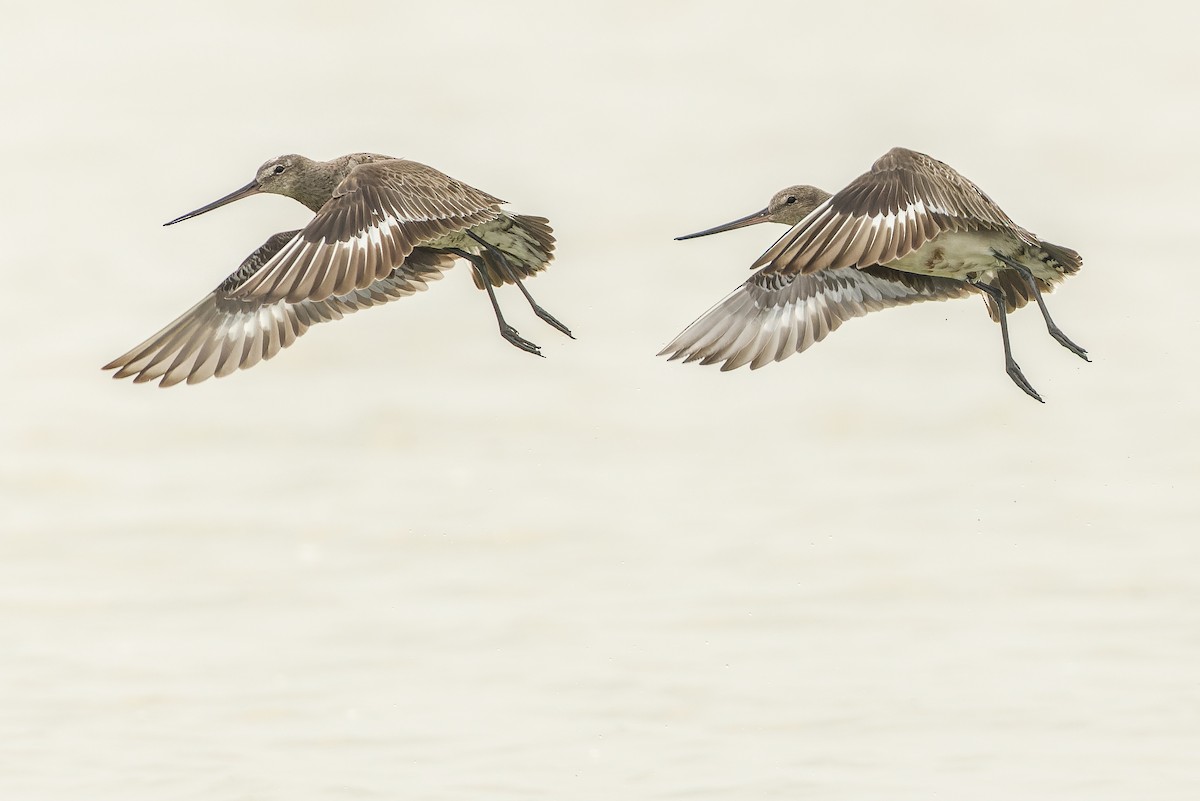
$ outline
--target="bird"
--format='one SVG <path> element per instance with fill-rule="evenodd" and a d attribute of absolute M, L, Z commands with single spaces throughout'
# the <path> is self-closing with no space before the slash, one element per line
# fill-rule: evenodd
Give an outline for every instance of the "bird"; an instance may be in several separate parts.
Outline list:
<path fill-rule="evenodd" d="M 676 238 L 681 241 L 765 222 L 785 223 L 790 229 L 751 265 L 752 276 L 673 339 L 658 355 L 732 370 L 748 363 L 753 370 L 807 349 L 851 318 L 893 306 L 983 294 L 990 316 L 1000 325 L 1007 375 L 1029 396 L 1044 403 L 1012 357 L 1006 314 L 1035 300 L 1053 339 L 1087 362 L 1087 351 L 1070 340 L 1051 319 L 1042 295 L 1083 266 L 1078 252 L 1044 241 L 1018 225 L 980 188 L 943 162 L 917 151 L 896 146 L 874 162 L 870 170 L 833 195 L 810 185 L 791 186 L 775 194 L 766 208 L 728 223 Z"/>
<path fill-rule="evenodd" d="M 251 367 L 289 346 L 312 325 L 421 291 L 462 258 L 471 264 L 475 287 L 486 291 L 503 338 L 522 351 L 541 356 L 540 347 L 526 339 L 503 318 L 494 288 L 515 283 L 538 317 L 573 340 L 573 332 L 536 302 L 521 281 L 546 269 L 553 256 L 555 239 L 547 218 L 509 213 L 500 207 L 506 202 L 418 162 L 371 153 L 354 153 L 323 162 L 292 153 L 265 161 L 250 183 L 217 200 L 165 223 L 170 226 L 255 194 L 272 193 L 294 198 L 315 213 L 304 228 L 273 234 L 208 295 L 169 325 L 102 368 L 139 383 L 157 380 L 162 387 L 199 382 Z"/>

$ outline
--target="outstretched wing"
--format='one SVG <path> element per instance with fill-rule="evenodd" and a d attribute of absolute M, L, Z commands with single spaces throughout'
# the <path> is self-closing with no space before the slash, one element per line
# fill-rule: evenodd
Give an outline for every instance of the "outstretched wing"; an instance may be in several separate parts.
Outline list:
<path fill-rule="evenodd" d="M 315 217 L 256 273 L 231 290 L 229 295 L 261 302 L 319 300 L 367 288 L 402 265 L 415 247 L 495 218 L 503 201 L 458 181 L 430 167 L 407 160 L 397 159 L 362 163 L 349 173 Z"/>
<path fill-rule="evenodd" d="M 884 308 L 929 300 L 945 300 L 975 293 L 969 285 L 959 281 L 906 273 L 875 266 L 867 269 L 836 268 L 809 275 L 760 272 L 695 321 L 660 352 L 672 360 L 697 361 L 705 365 L 721 362 L 723 372 L 749 363 L 753 370 L 803 351 L 838 328 L 845 320 Z"/>
<path fill-rule="evenodd" d="M 273 236 L 212 292 L 168 326 L 102 368 L 115 371 L 114 378 L 132 377 L 136 384 L 161 379 L 160 386 L 168 387 L 186 380 L 191 385 L 215 376 L 220 377 L 269 359 L 294 342 L 313 324 L 340 319 L 346 314 L 419 292 L 455 263 L 453 256 L 422 248 L 413 249 L 402 265 L 368 286 L 318 301 L 304 300 L 296 303 L 280 300 L 263 302 L 231 294 L 235 288 L 257 273 L 300 232 L 288 231 Z"/>
<path fill-rule="evenodd" d="M 764 267 L 768 273 L 811 274 L 822 270 L 887 264 L 914 251 L 937 236 L 950 231 L 1007 230 L 1025 239 L 1031 245 L 1037 240 L 1020 228 L 977 186 L 945 164 L 924 154 L 896 147 L 875 162 L 871 169 L 827 200 L 782 237 L 753 264 L 752 268 Z"/>

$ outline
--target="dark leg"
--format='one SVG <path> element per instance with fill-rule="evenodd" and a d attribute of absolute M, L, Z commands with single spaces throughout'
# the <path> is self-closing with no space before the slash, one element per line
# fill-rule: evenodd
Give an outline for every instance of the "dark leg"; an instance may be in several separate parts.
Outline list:
<path fill-rule="evenodd" d="M 555 318 L 537 303 L 518 277 L 514 274 L 503 251 L 467 229 L 466 234 L 498 257 L 508 278 L 513 281 L 525 297 L 535 314 L 541 319 L 556 329 L 573 339 L 573 335 L 569 328 Z"/>
<path fill-rule="evenodd" d="M 1004 293 L 1001 289 L 981 282 L 969 281 L 972 285 L 989 296 L 996 305 L 1000 324 L 1007 372 L 1014 383 L 1030 396 L 1040 402 L 1044 402 L 1040 395 L 1033 388 L 1027 380 L 1012 356 L 1007 321 L 1006 303 Z"/>
<path fill-rule="evenodd" d="M 482 279 L 497 320 L 502 337 L 511 344 L 524 351 L 532 354 L 541 356 L 540 349 L 537 345 L 521 337 L 515 328 L 510 325 L 505 321 L 490 282 L 483 267 L 479 256 L 456 248 L 449 248 L 445 250 L 469 261 Z"/>
<path fill-rule="evenodd" d="M 1086 350 L 1071 341 L 1052 320 L 1047 309 L 1036 281 L 1028 268 L 1016 261 L 993 250 L 994 256 L 1005 264 L 1020 274 L 1031 288 L 1051 336 L 1063 346 L 1084 360 L 1089 361 Z"/>

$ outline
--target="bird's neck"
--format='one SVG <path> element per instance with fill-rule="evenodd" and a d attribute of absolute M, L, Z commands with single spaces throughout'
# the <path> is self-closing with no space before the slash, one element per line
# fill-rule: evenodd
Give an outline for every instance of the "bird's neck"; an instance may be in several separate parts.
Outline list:
<path fill-rule="evenodd" d="M 318 162 L 306 160 L 307 164 L 302 165 L 298 179 L 293 187 L 293 197 L 314 212 L 319 211 L 332 196 L 334 190 L 349 170 L 336 162 Z"/>

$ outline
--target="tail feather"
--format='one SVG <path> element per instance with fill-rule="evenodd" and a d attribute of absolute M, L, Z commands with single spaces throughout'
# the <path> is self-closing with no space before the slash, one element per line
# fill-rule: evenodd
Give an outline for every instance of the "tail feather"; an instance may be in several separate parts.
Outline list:
<path fill-rule="evenodd" d="M 1078 272 L 1082 266 L 1082 258 L 1077 252 L 1069 248 L 1038 240 L 1038 246 L 1056 272 L 1049 280 L 1041 277 L 1035 276 L 1039 291 L 1043 294 L 1050 294 L 1056 285 L 1068 276 Z M 1034 300 L 1032 289 L 1024 278 L 1013 270 L 1000 270 L 990 283 L 1003 291 L 1006 299 L 1006 312 L 1011 313 L 1023 307 Z M 993 300 L 985 294 L 984 298 L 987 309 L 993 321 L 999 322 L 998 312 Z"/>
<path fill-rule="evenodd" d="M 505 221 L 507 225 L 494 226 L 483 235 L 485 239 L 504 254 L 503 259 L 491 249 L 484 249 L 481 254 L 488 280 L 495 288 L 531 277 L 546 269 L 552 259 L 556 241 L 547 218 L 525 215 L 512 215 L 497 221 Z M 478 271 L 471 271 L 476 288 L 483 289 L 484 285 Z"/>
<path fill-rule="evenodd" d="M 1070 248 L 1039 240 L 1038 245 L 1057 265 L 1064 276 L 1078 272 L 1082 266 L 1082 259 L 1079 253 Z"/>

